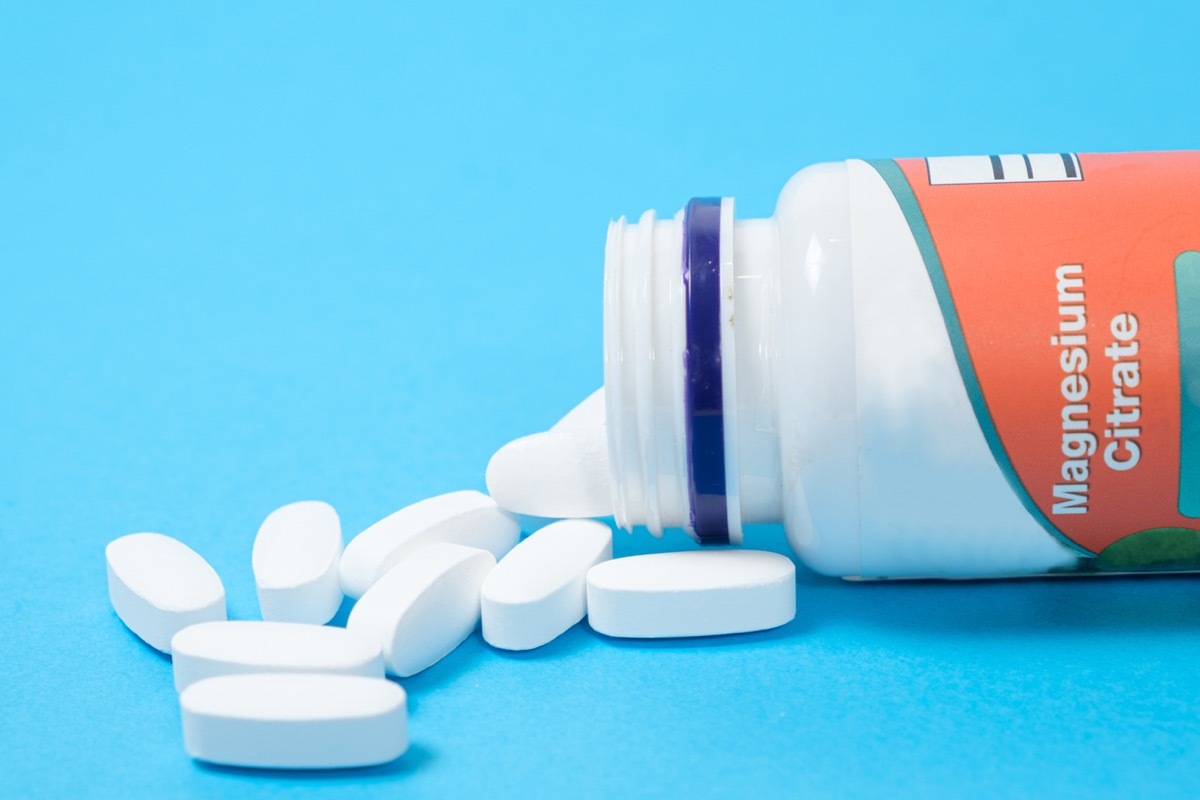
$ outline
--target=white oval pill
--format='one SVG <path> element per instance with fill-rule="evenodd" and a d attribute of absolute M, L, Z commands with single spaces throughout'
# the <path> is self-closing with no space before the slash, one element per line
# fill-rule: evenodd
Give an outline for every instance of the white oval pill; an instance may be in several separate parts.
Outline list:
<path fill-rule="evenodd" d="M 196 681 L 228 674 L 293 672 L 345 674 L 384 678 L 384 669 L 381 649 L 377 644 L 342 628 L 285 622 L 239 621 L 219 621 L 194 625 L 177 632 L 171 642 L 172 658 L 176 690 L 180 691 Z"/>
<path fill-rule="evenodd" d="M 606 408 L 604 387 L 602 387 L 591 394 L 554 424 L 550 430 L 553 431 L 600 426 L 606 426 Z"/>
<path fill-rule="evenodd" d="M 404 558 L 369 589 L 353 608 L 347 622 L 347 629 L 381 645 L 388 673 L 406 678 L 427 668 L 448 654 L 470 635 L 478 623 L 480 612 L 480 586 L 497 562 L 490 552 L 476 548 L 444 543 L 427 546 Z"/>
<path fill-rule="evenodd" d="M 118 616 L 127 627 L 155 649 L 169 653 L 171 637 L 178 631 L 193 624 L 226 619 L 225 593 L 218 575 L 202 557 L 179 541 L 159 533 L 134 533 L 119 538 L 107 544 L 106 555 L 110 601 Z"/>
<path fill-rule="evenodd" d="M 587 577 L 588 622 L 595 631 L 611 636 L 641 638 L 704 636 L 763 630 L 786 624 L 795 617 L 795 566 L 789 558 L 762 550 L 728 550 L 675 552 L 628 557 L 602 563 L 591 569 Z"/>
<path fill-rule="evenodd" d="M 606 426 L 606 405 L 604 388 L 600 387 L 572 409 L 550 428 L 550 432 L 601 427 Z M 528 533 L 537 531 L 560 518 L 539 516 L 524 514 L 517 514 L 521 529 Z M 603 453 L 608 454 L 606 445 Z"/>
<path fill-rule="evenodd" d="M 563 429 L 522 437 L 503 446 L 492 456 L 485 473 L 489 493 L 502 508 L 513 513 L 538 517 L 567 518 L 605 517 L 612 516 L 606 427 L 593 425 L 587 427 Z"/>
<path fill-rule="evenodd" d="M 314 674 L 250 674 L 215 677 L 189 685 L 180 696 L 185 751 L 193 758 L 218 764 L 243 767 L 297 769 L 362 767 L 390 762 L 407 750 L 406 694 L 401 687 L 385 679 L 340 675 Z"/>
<path fill-rule="evenodd" d="M 360 598 L 372 584 L 404 557 L 430 544 L 447 542 L 485 549 L 498 559 L 515 545 L 520 535 L 519 525 L 513 516 L 500 509 L 494 500 L 479 491 L 467 490 L 436 496 L 401 509 L 366 529 L 347 544 L 340 563 L 340 577 L 342 589 L 349 597 Z"/>
<path fill-rule="evenodd" d="M 317 501 L 302 501 L 283 506 L 267 516 L 255 538 L 252 554 L 252 566 L 263 620 L 323 625 L 337 613 L 343 598 L 338 573 L 343 541 L 339 517 L 331 505 Z"/>
<path fill-rule="evenodd" d="M 586 613 L 586 576 L 590 568 L 612 557 L 612 533 L 607 525 L 592 520 L 566 520 L 551 524 L 526 538 L 498 563 L 481 586 L 481 613 L 483 638 L 492 646 L 510 650 L 527 650 L 546 644 L 582 620 Z"/>

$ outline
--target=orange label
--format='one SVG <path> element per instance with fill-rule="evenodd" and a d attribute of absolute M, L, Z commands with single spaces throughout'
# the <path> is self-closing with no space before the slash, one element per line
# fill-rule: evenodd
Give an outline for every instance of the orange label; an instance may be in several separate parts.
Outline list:
<path fill-rule="evenodd" d="M 1200 443 L 1187 447 L 1193 407 L 1180 392 L 1194 366 L 1200 380 L 1200 353 L 1191 365 L 1189 329 L 1200 314 L 1200 156 L 1198 152 L 1099 155 L 1001 156 L 955 159 L 910 159 L 875 163 L 903 207 L 927 262 L 973 403 L 998 460 L 1029 509 L 1054 533 L 1091 556 L 1134 534 L 1156 533 L 1155 554 L 1200 531 Z M 1190 498 L 1190 458 L 1197 457 L 1195 498 Z M 1152 553 L 1141 566 L 1167 563 Z M 1187 301 L 1196 289 L 1195 308 Z"/>

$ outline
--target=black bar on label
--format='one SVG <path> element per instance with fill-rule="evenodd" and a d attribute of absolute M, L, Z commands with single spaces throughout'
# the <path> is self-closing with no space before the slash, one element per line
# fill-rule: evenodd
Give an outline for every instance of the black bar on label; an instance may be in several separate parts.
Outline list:
<path fill-rule="evenodd" d="M 1064 165 L 1066 177 L 1072 179 L 1076 178 L 1078 173 L 1077 172 L 1074 160 L 1071 154 L 1067 153 L 1060 154 Z"/>
<path fill-rule="evenodd" d="M 1033 172 L 1031 162 L 1029 156 L 1026 154 L 1022 154 L 1022 156 L 1025 166 L 1027 174 L 1027 179 L 1032 180 L 1033 178 Z"/>
<path fill-rule="evenodd" d="M 1000 181 L 1004 179 L 1004 169 L 1000 157 L 996 155 L 989 156 L 991 164 L 994 180 Z"/>

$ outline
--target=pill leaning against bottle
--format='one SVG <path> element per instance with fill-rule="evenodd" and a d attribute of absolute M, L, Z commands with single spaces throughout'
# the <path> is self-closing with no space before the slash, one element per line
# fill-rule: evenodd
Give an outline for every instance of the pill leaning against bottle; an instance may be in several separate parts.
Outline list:
<path fill-rule="evenodd" d="M 407 678 L 431 666 L 451 652 L 469 636 L 478 624 L 480 615 L 480 586 L 497 562 L 491 553 L 482 549 L 447 543 L 428 545 L 404 558 L 373 585 L 355 605 L 347 621 L 347 630 L 381 645 L 388 673 Z"/>
<path fill-rule="evenodd" d="M 225 590 L 216 572 L 200 555 L 179 541 L 161 534 L 145 532 L 126 535 L 108 543 L 106 550 L 109 595 L 111 603 L 118 616 L 130 630 L 155 649 L 169 653 L 172 636 L 178 631 L 193 624 L 226 619 Z"/>
<path fill-rule="evenodd" d="M 180 695 L 184 748 L 193 758 L 222 765 L 259 768 L 304 769 L 360 767 L 386 763 L 402 755 L 407 748 L 406 694 L 400 686 L 384 679 L 330 674 L 243 674 L 211 678 L 191 684 Z"/>
<path fill-rule="evenodd" d="M 478 491 L 468 490 L 440 495 L 408 506 L 370 526 L 347 544 L 340 563 L 340 578 L 343 591 L 352 598 L 360 598 L 373 583 L 404 557 L 430 544 L 446 542 L 485 549 L 498 560 L 515 545 L 520 535 L 519 525 L 512 516 L 497 506 L 493 499 Z"/>
<path fill-rule="evenodd" d="M 343 547 L 340 519 L 331 505 L 317 501 L 303 501 L 286 505 L 270 513 L 259 528 L 252 550 L 252 566 L 263 620 L 323 625 L 336 614 L 343 598 L 338 575 L 339 562 Z"/>
<path fill-rule="evenodd" d="M 561 455 L 545 461 L 534 451 L 524 448 L 517 452 L 512 448 L 502 448 L 506 454 L 496 461 L 489 490 L 503 507 L 539 508 L 556 512 L 553 517 L 514 510 L 523 530 L 531 533 L 559 519 L 611 515 L 607 474 L 608 470 L 605 390 L 602 386 L 570 410 L 549 429 L 548 433 L 583 432 L 584 438 L 556 438 L 534 440 L 544 448 L 570 446 L 573 440 L 578 450 L 574 461 L 584 463 L 583 474 L 599 475 L 601 480 L 598 486 L 585 485 L 572 490 L 572 494 L 584 497 L 583 501 L 571 501 L 559 490 L 553 498 L 534 492 L 534 503 L 525 498 L 530 487 L 564 482 L 564 475 L 557 464 L 562 461 Z M 581 469 L 572 469 L 577 475 Z"/>
<path fill-rule="evenodd" d="M 718 635 L 768 629 L 783 625 L 795 618 L 795 566 L 789 558 L 775 553 L 752 550 L 712 550 L 675 552 L 627 557 L 604 562 L 592 568 L 587 575 L 588 622 L 595 631 L 614 637 L 657 638 Z"/>
<path fill-rule="evenodd" d="M 612 556 L 612 533 L 607 525 L 593 520 L 566 520 L 550 524 L 519 543 L 490 573 L 481 588 L 482 637 L 491 645 L 506 650 L 529 650 L 546 644 L 583 619 L 586 613 L 586 576 L 589 569 Z"/>
<path fill-rule="evenodd" d="M 194 682 L 223 675 L 253 673 L 328 673 L 384 678 L 384 668 L 381 650 L 377 644 L 342 628 L 295 623 L 258 621 L 219 621 L 193 625 L 175 634 L 171 642 L 173 668 L 176 690 L 181 691 Z"/>
<path fill-rule="evenodd" d="M 606 421 L 605 389 L 601 387 L 592 393 L 561 418 L 551 427 L 550 431 L 557 431 L 604 426 Z"/>
<path fill-rule="evenodd" d="M 592 423 L 586 426 L 558 429 L 519 438 L 501 447 L 491 458 L 486 473 L 487 489 L 501 507 L 515 514 L 555 518 L 611 517 L 613 511 L 609 483 L 609 468 L 606 427 Z"/>

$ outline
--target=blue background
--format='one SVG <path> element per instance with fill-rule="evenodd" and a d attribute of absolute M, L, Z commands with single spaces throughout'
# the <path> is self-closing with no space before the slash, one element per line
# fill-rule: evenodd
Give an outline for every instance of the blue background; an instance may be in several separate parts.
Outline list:
<path fill-rule="evenodd" d="M 412 751 L 393 767 L 306 776 L 200 767 L 183 754 L 169 663 L 125 631 L 107 604 L 103 546 L 122 533 L 150 529 L 177 536 L 203 554 L 223 576 L 233 617 L 257 615 L 249 555 L 257 524 L 278 504 L 315 497 L 335 504 L 349 536 L 396 508 L 438 492 L 483 486 L 483 466 L 501 443 L 546 426 L 601 382 L 601 262 L 606 221 L 653 207 L 671 214 L 694 194 L 736 195 L 742 216 L 768 215 L 785 178 L 807 163 L 853 156 L 1185 148 L 1197 143 L 1194 3 L 906 3 L 656 4 L 641 2 L 506 8 L 459 2 L 400 4 L 7 5 L 0 13 L 0 475 L 0 796 L 474 796 L 756 795 L 1193 795 L 1199 790 L 1200 592 L 1188 577 L 855 586 L 801 575 L 798 620 L 776 632 L 702 641 L 605 641 L 581 625 L 547 648 L 521 656 L 492 651 L 476 636 L 436 667 L 410 680 Z M 691 546 L 680 533 L 659 542 L 642 533 L 617 538 L 619 554 Z M 751 541 L 778 550 L 782 534 L 768 527 Z"/>

